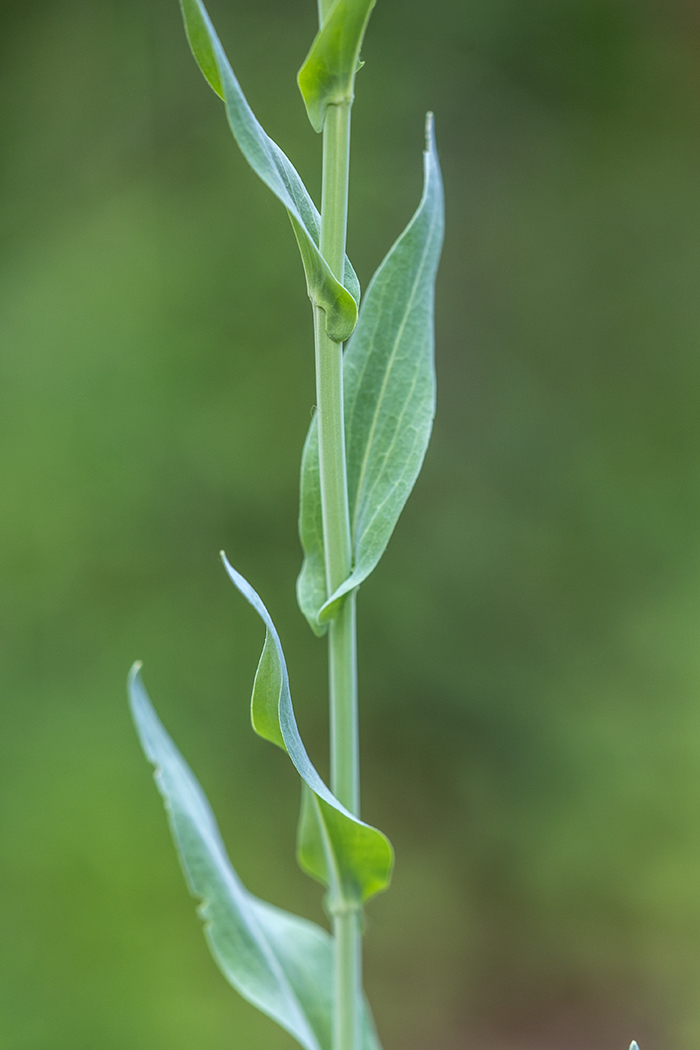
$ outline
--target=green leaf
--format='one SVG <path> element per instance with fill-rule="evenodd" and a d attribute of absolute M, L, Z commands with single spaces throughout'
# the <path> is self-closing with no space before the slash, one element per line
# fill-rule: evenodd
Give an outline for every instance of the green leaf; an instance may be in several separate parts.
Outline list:
<path fill-rule="evenodd" d="M 298 81 L 311 124 L 317 132 L 322 131 L 325 113 L 328 105 L 352 104 L 355 75 L 359 68 L 359 54 L 371 11 L 377 0 L 336 0 L 315 39 L 308 55 L 298 74 Z"/>
<path fill-rule="evenodd" d="M 169 823 L 189 889 L 202 902 L 197 910 L 205 925 L 205 934 L 215 961 L 230 984 L 246 999 L 288 1031 L 307 1050 L 331 1050 L 333 986 L 333 938 L 318 925 L 274 907 L 249 893 L 232 867 L 212 811 L 204 792 L 157 716 L 146 693 L 136 663 L 129 676 L 130 705 L 140 741 L 149 761 L 156 767 L 155 780 L 166 807 Z M 363 1050 L 381 1050 L 369 1011 L 365 1003 Z"/>
<path fill-rule="evenodd" d="M 320 637 L 327 632 L 328 624 L 319 622 L 318 615 L 328 596 L 324 550 L 322 509 L 319 462 L 318 424 L 315 413 L 305 441 L 301 459 L 299 533 L 304 553 L 304 560 L 296 584 L 298 605 L 315 634 Z"/>
<path fill-rule="evenodd" d="M 360 291 L 357 277 L 346 257 L 343 287 L 335 277 L 319 251 L 320 216 L 297 171 L 283 152 L 265 132 L 250 108 L 230 65 L 203 3 L 199 0 L 180 0 L 187 37 L 194 56 L 209 84 L 224 102 L 229 124 L 238 145 L 250 166 L 287 209 L 297 240 L 304 267 L 309 297 L 314 304 L 325 311 L 327 333 L 334 341 L 341 342 L 348 338 L 356 323 Z"/>
<path fill-rule="evenodd" d="M 278 634 L 267 610 L 258 595 L 222 554 L 222 559 L 228 575 L 239 591 L 259 615 L 266 627 L 266 637 L 255 680 L 251 705 L 252 724 L 257 733 L 286 751 L 309 791 L 305 794 L 304 811 L 298 843 L 298 855 L 301 868 L 328 887 L 328 908 L 331 913 L 357 905 L 388 887 L 393 863 L 393 850 L 386 836 L 350 813 L 336 798 L 322 780 L 309 758 L 299 734 L 292 705 L 286 663 Z M 309 820 L 315 823 L 315 833 L 311 834 Z"/>
<path fill-rule="evenodd" d="M 317 634 L 323 633 L 326 622 L 334 616 L 343 598 L 365 580 L 379 562 L 419 473 L 428 446 L 435 409 L 434 338 L 434 288 L 444 229 L 443 190 L 430 113 L 427 120 L 423 194 L 416 213 L 377 271 L 368 287 L 356 328 L 345 350 L 343 370 L 348 483 L 353 557 L 353 573 L 327 601 L 325 576 L 316 419 L 312 421 L 304 450 L 301 481 L 300 534 L 305 557 L 297 585 L 298 605 Z"/>

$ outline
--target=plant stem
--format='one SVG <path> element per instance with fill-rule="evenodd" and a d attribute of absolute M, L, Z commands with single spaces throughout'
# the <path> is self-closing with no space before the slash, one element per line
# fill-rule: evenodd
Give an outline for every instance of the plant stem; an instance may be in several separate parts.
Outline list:
<path fill-rule="evenodd" d="M 346 470 L 342 370 L 342 346 L 330 339 L 325 330 L 325 315 L 319 307 L 314 312 L 320 475 L 327 590 L 329 597 L 352 571 L 352 553 Z M 354 594 L 347 598 L 329 627 L 329 675 L 331 786 L 339 801 L 354 814 L 359 815 L 359 759 L 357 693 L 356 604 Z M 323 130 L 323 175 L 320 250 L 337 278 L 343 280 L 346 241 L 351 102 L 328 107 Z M 332 1043 L 333 1050 L 361 1050 L 361 914 L 358 906 L 350 906 L 333 916 L 335 955 L 335 992 Z M 319 0 L 319 12 L 322 18 L 328 5 Z"/>
<path fill-rule="evenodd" d="M 356 594 L 352 593 L 345 601 L 329 628 L 329 676 L 332 700 L 330 708 L 331 766 L 331 790 L 350 812 L 359 817 L 360 803 L 356 633 Z"/>
<path fill-rule="evenodd" d="M 357 908 L 334 917 L 333 928 L 335 947 L 335 997 L 333 1018 L 332 1041 L 333 1050 L 361 1050 L 362 1041 L 361 1034 L 361 914 Z"/>

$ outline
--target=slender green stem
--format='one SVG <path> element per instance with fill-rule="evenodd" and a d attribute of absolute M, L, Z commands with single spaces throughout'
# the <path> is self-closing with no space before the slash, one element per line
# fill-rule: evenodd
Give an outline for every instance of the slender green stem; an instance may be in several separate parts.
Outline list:
<path fill-rule="evenodd" d="M 343 278 L 347 223 L 351 112 L 351 101 L 342 104 L 329 106 L 326 112 L 323 133 L 323 168 L 320 247 L 321 252 L 335 275 L 342 283 Z"/>
<path fill-rule="evenodd" d="M 327 591 L 329 595 L 348 577 L 351 564 L 351 548 L 345 452 L 342 374 L 342 346 L 330 339 L 326 332 L 324 311 L 317 307 L 314 311 L 317 410 L 318 414 L 320 478 Z"/>
<path fill-rule="evenodd" d="M 330 710 L 331 726 L 331 787 L 335 795 L 351 812 L 359 817 L 360 805 L 357 673 L 356 621 L 356 594 L 352 592 L 329 627 L 329 675 L 333 700 Z"/>
<path fill-rule="evenodd" d="M 335 997 L 332 1036 L 332 1050 L 361 1050 L 362 1043 L 361 1034 L 361 915 L 359 910 L 351 910 L 334 917 L 333 928 L 335 943 Z"/>
<path fill-rule="evenodd" d="M 330 596 L 347 577 L 353 567 L 346 470 L 342 375 L 342 346 L 330 339 L 325 330 L 325 315 L 319 307 L 314 310 L 320 474 L 327 590 Z M 359 760 L 357 694 L 356 611 L 355 595 L 350 595 L 329 627 L 329 684 L 331 747 L 331 787 L 337 797 L 351 811 L 359 816 Z M 343 281 L 347 217 L 350 128 L 350 103 L 329 107 L 325 118 L 323 140 L 323 174 L 320 249 L 336 277 Z M 332 1050 L 361 1050 L 361 915 L 358 907 L 349 907 L 333 916 L 335 955 L 335 993 L 332 1041 Z M 319 0 L 319 13 L 322 20 L 331 3 Z"/>

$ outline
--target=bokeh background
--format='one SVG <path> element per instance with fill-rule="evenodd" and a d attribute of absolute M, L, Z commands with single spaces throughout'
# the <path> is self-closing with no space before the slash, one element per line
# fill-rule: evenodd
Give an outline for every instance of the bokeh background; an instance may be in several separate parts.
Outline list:
<path fill-rule="evenodd" d="M 634 1036 L 645 1050 L 696 1050 L 700 1037 L 700 18 L 691 0 L 379 0 L 366 41 L 355 109 L 349 249 L 364 286 L 419 199 L 424 111 L 434 109 L 446 185 L 448 231 L 438 289 L 439 416 L 424 471 L 381 566 L 362 590 L 360 604 L 364 814 L 392 837 L 398 857 L 393 890 L 368 908 L 366 981 L 386 1050 L 624 1050 Z M 298 872 L 293 856 L 298 784 L 284 756 L 251 734 L 246 705 L 262 639 L 260 625 L 224 577 L 216 552 L 223 546 L 269 604 L 284 639 L 301 730 L 320 769 L 327 769 L 324 650 L 295 610 L 297 465 L 314 398 L 310 314 L 295 244 L 284 212 L 239 158 L 218 103 L 188 55 L 175 0 L 1 0 L 0 50 L 0 1045 L 18 1050 L 291 1050 L 292 1040 L 230 991 L 209 957 L 176 863 L 160 805 L 126 713 L 124 675 L 137 656 L 162 716 L 210 794 L 240 875 L 261 896 L 323 922 L 319 889 Z M 211 0 L 211 10 L 253 108 L 319 197 L 319 147 L 293 80 L 314 33 L 313 0 Z"/>

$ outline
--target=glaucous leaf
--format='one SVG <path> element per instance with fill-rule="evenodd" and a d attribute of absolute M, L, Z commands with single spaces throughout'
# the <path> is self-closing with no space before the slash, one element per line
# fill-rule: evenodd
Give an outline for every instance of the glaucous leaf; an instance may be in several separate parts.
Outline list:
<path fill-rule="evenodd" d="M 432 114 L 427 115 L 423 194 L 417 211 L 376 272 L 366 292 L 358 323 L 345 351 L 343 369 L 348 483 L 353 557 L 353 572 L 335 593 L 327 598 L 325 577 L 316 419 L 312 421 L 302 459 L 300 535 L 305 557 L 297 585 L 298 604 L 316 634 L 322 633 L 345 595 L 359 586 L 378 564 L 419 473 L 428 446 L 435 409 L 434 334 L 434 289 L 444 230 L 444 206 L 441 176 L 434 138 Z"/>
<path fill-rule="evenodd" d="M 222 554 L 222 559 L 228 575 L 239 591 L 260 616 L 266 628 L 266 638 L 256 674 L 251 705 L 252 724 L 258 734 L 286 751 L 309 791 L 305 796 L 305 808 L 312 807 L 323 849 L 318 849 L 319 834 L 309 835 L 309 824 L 301 821 L 297 855 L 302 868 L 328 888 L 328 906 L 330 911 L 358 904 L 388 887 L 393 864 L 393 849 L 383 833 L 355 817 L 339 802 L 322 780 L 309 758 L 298 731 L 292 705 L 286 663 L 277 631 L 267 610 L 258 595 Z"/>
<path fill-rule="evenodd" d="M 320 637 L 326 634 L 328 625 L 319 621 L 318 615 L 328 596 L 325 563 L 319 461 L 318 425 L 315 413 L 302 450 L 300 477 L 300 506 L 298 528 L 304 555 L 303 564 L 296 583 L 297 601 L 300 609 L 315 634 Z M 347 426 L 346 422 L 346 450 L 347 446 Z"/>
<path fill-rule="evenodd" d="M 318 33 L 307 57 L 298 74 L 298 81 L 311 124 L 318 133 L 322 131 L 325 113 L 328 106 L 352 101 L 355 75 L 359 67 L 359 54 L 371 11 L 377 0 L 336 0 Z"/>
<path fill-rule="evenodd" d="M 335 277 L 319 251 L 320 216 L 298 173 L 284 153 L 262 128 L 250 108 L 230 65 L 203 3 L 199 0 L 180 0 L 186 33 L 194 56 L 203 74 L 212 88 L 224 103 L 230 128 L 239 147 L 251 167 L 287 209 L 297 240 L 303 262 L 309 296 L 313 303 L 325 310 L 327 334 L 335 341 L 343 342 L 355 327 L 360 296 L 359 281 L 346 257 L 343 287 Z"/>
<path fill-rule="evenodd" d="M 155 782 L 166 806 L 170 827 L 189 889 L 201 902 L 198 909 L 212 954 L 226 979 L 242 996 L 288 1031 L 307 1050 L 331 1050 L 333 983 L 333 939 L 325 930 L 310 921 L 293 915 L 256 898 L 245 888 L 230 862 L 213 813 L 204 792 L 156 714 L 145 691 L 137 663 L 129 674 L 129 691 L 132 714 L 144 752 L 155 768 Z M 368 1008 L 364 1007 L 363 1050 L 381 1050 Z"/>

